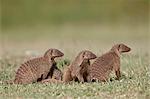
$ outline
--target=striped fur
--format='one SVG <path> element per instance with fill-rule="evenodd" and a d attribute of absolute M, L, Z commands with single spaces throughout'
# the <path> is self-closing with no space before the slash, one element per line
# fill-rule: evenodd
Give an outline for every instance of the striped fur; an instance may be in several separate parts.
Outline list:
<path fill-rule="evenodd" d="M 54 60 L 55 57 L 59 57 L 63 56 L 63 53 L 56 49 L 49 49 L 44 56 L 45 57 L 35 58 L 24 63 L 20 66 L 16 73 L 15 79 L 14 82 L 16 84 L 27 84 L 40 81 L 47 78 L 48 74 L 51 75 L 53 74 L 53 70 L 51 71 L 52 68 L 56 68 L 54 64 L 56 64 Z"/>
<path fill-rule="evenodd" d="M 119 79 L 121 75 L 120 72 L 120 54 L 124 52 L 129 52 L 131 49 L 125 45 L 123 44 L 116 44 L 118 45 L 114 45 L 111 50 L 107 53 L 103 55 L 102 56 L 97 58 L 90 67 L 89 69 L 89 73 L 90 77 L 89 75 L 90 80 L 89 78 L 90 81 L 94 80 L 103 81 L 107 81 L 110 73 L 111 73 L 112 70 L 114 70 L 116 74 L 117 78 L 115 79 Z"/>

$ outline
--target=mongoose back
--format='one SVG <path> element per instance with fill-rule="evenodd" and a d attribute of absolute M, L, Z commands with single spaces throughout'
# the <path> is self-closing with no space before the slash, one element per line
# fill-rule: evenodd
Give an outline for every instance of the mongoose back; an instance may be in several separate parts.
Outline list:
<path fill-rule="evenodd" d="M 90 65 L 90 61 L 88 61 L 96 58 L 96 55 L 91 52 L 92 51 L 85 50 L 83 51 L 81 51 L 75 59 L 65 71 L 63 77 L 63 82 L 69 82 L 73 80 L 76 81 L 76 80 L 80 82 L 84 82 L 87 80 L 86 76 L 87 78 L 88 72 L 88 66 Z"/>
<path fill-rule="evenodd" d="M 40 81 L 46 78 L 49 73 L 51 76 L 56 65 L 54 64 L 56 64 L 54 59 L 57 57 L 62 57 L 64 54 L 60 51 L 56 49 L 50 49 L 48 50 L 47 50 L 43 57 L 37 58 L 35 58 L 24 63 L 20 66 L 16 73 L 15 79 L 14 82 L 16 84 L 27 84 L 35 82 Z"/>
<path fill-rule="evenodd" d="M 129 52 L 131 49 L 125 45 L 123 44 L 117 44 L 113 46 L 109 52 L 104 54 L 100 57 L 97 58 L 90 67 L 89 70 L 90 81 L 94 80 L 103 81 L 103 82 L 108 81 L 108 77 L 112 70 L 114 70 L 117 77 L 116 78 L 118 81 L 121 75 L 120 72 L 120 54 L 125 52 Z"/>

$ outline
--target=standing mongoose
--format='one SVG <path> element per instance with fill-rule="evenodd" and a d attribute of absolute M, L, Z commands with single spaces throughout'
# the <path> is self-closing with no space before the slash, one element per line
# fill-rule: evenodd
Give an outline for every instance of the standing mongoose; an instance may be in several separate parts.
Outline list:
<path fill-rule="evenodd" d="M 96 80 L 106 82 L 104 81 L 108 81 L 108 77 L 112 70 L 114 70 L 117 77 L 116 78 L 118 81 L 121 75 L 120 72 L 120 57 L 121 53 L 129 52 L 131 49 L 125 45 L 123 44 L 117 44 L 113 46 L 110 51 L 104 54 L 100 57 L 97 58 L 89 68 L 89 80 L 87 81 L 92 81 Z"/>
<path fill-rule="evenodd" d="M 51 75 L 52 75 L 56 65 L 55 65 L 56 63 L 54 59 L 57 57 L 62 57 L 64 54 L 60 51 L 56 49 L 51 49 L 47 50 L 43 57 L 35 58 L 28 61 L 22 64 L 17 71 L 15 77 L 14 83 L 17 84 L 27 84 L 35 82 L 41 81 L 47 78 L 48 74 Z"/>
<path fill-rule="evenodd" d="M 73 80 L 76 81 L 76 80 L 80 82 L 84 82 L 88 79 L 86 78 L 88 75 L 88 66 L 90 65 L 90 61 L 88 61 L 96 58 L 96 55 L 91 52 L 92 51 L 85 50 L 83 51 L 81 51 L 75 59 L 64 72 L 63 78 L 63 82 L 69 82 Z"/>

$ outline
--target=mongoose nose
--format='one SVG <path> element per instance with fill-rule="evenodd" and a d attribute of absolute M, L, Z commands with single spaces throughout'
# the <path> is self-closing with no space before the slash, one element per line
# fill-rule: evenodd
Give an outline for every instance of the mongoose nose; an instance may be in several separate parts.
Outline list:
<path fill-rule="evenodd" d="M 130 47 L 128 51 L 131 51 L 131 49 Z"/>
<path fill-rule="evenodd" d="M 56 57 L 61 57 L 65 55 L 61 52 L 61 51 L 57 51 L 54 55 Z"/>
<path fill-rule="evenodd" d="M 132 51 L 130 50 L 132 49 L 128 47 L 126 50 L 126 52 Z"/>

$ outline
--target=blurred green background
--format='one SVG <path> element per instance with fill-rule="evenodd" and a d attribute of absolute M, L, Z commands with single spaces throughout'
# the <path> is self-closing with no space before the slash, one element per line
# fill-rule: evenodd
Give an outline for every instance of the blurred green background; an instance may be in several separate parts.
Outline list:
<path fill-rule="evenodd" d="M 12 53 L 14 54 L 19 53 L 23 53 L 27 50 L 31 50 L 44 51 L 48 48 L 54 47 L 62 50 L 70 55 L 74 55 L 74 52 L 79 52 L 80 50 L 87 49 L 91 50 L 97 53 L 102 53 L 106 50 L 110 49 L 113 44 L 118 43 L 124 43 L 130 46 L 133 50 L 133 52 L 140 52 L 147 53 L 149 48 L 149 33 L 148 29 L 149 17 L 148 12 L 149 14 L 149 0 L 1 0 L 1 50 L 0 48 L 1 53 Z"/>

